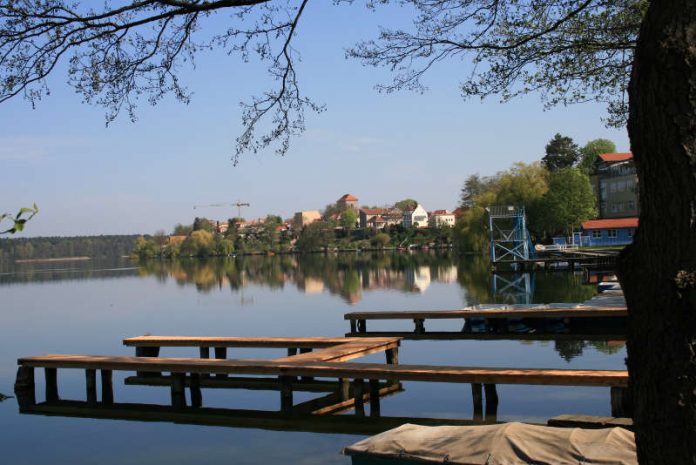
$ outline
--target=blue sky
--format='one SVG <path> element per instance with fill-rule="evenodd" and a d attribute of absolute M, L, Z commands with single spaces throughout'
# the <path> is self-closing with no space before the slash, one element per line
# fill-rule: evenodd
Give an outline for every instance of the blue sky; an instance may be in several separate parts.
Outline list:
<path fill-rule="evenodd" d="M 361 204 L 379 205 L 410 197 L 418 200 L 428 209 L 455 208 L 462 183 L 472 173 L 487 175 L 509 167 L 515 161 L 533 162 L 542 156 L 546 142 L 557 132 L 571 136 L 579 145 L 600 136 L 614 141 L 619 151 L 630 150 L 626 131 L 605 128 L 600 118 L 605 114 L 604 104 L 586 104 L 545 110 L 535 94 L 501 105 L 496 99 L 464 101 L 460 96 L 458 82 L 469 70 L 467 62 L 451 62 L 433 69 L 424 82 L 431 88 L 424 94 L 408 93 L 378 94 L 372 86 L 389 78 L 387 72 L 344 59 L 344 50 L 359 40 L 374 37 L 380 24 L 404 23 L 410 12 L 395 7 L 373 13 L 357 5 L 334 7 L 325 2 L 313 2 L 306 9 L 296 45 L 303 57 L 298 72 L 303 91 L 328 107 L 325 113 L 308 116 L 306 133 L 295 141 L 285 158 L 271 152 L 244 156 L 236 167 L 231 161 L 236 136 L 240 133 L 240 102 L 266 89 L 270 82 L 258 64 L 246 64 L 219 51 L 199 56 L 195 70 L 183 70 L 184 81 L 195 95 L 189 106 L 167 100 L 154 107 L 142 104 L 135 124 L 123 116 L 105 129 L 103 108 L 81 104 L 81 97 L 66 85 L 66 73 L 59 71 L 48 81 L 53 94 L 33 108 L 20 98 L 0 106 L 0 212 L 37 202 L 42 212 L 28 226 L 27 236 L 150 233 L 160 229 L 170 230 L 176 223 L 190 223 L 195 215 L 221 219 L 236 215 L 236 208 L 192 209 L 193 205 L 246 201 L 252 205 L 243 214 L 248 218 L 277 214 L 287 218 L 298 210 L 321 209 L 347 192 L 359 197 Z M 211 26 L 223 24 L 224 15 L 213 20 Z"/>

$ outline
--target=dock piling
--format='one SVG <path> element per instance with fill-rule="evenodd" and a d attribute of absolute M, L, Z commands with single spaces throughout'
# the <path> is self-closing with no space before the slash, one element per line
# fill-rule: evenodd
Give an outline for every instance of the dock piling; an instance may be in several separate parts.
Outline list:
<path fill-rule="evenodd" d="M 482 421 L 483 417 L 483 397 L 482 384 L 478 383 L 472 383 L 471 385 L 473 405 L 473 421 Z"/>
<path fill-rule="evenodd" d="M 25 366 L 19 366 L 18 369 L 16 381 L 14 387 L 14 391 L 21 409 L 29 407 L 36 404 L 34 367 Z"/>
<path fill-rule="evenodd" d="M 110 370 L 100 369 L 101 378 L 102 404 L 113 404 L 114 398 L 113 394 L 113 390 L 112 371 Z"/>
<path fill-rule="evenodd" d="M 46 396 L 46 402 L 54 402 L 59 400 L 57 381 L 57 368 L 45 368 Z"/>
<path fill-rule="evenodd" d="M 370 391 L 369 395 L 370 409 L 370 417 L 380 417 L 380 384 L 378 379 L 370 379 L 369 382 Z"/>
<path fill-rule="evenodd" d="M 292 385 L 293 377 L 287 376 L 280 376 L 279 379 L 281 387 L 280 391 L 281 401 L 281 412 L 286 413 L 291 413 L 293 406 L 293 389 Z"/>
<path fill-rule="evenodd" d="M 96 405 L 97 401 L 97 390 L 96 383 L 97 385 L 96 376 L 96 369 L 85 369 L 86 387 L 86 395 L 87 403 L 92 406 Z"/>
<path fill-rule="evenodd" d="M 354 402 L 355 414 L 358 416 L 365 416 L 364 401 L 364 379 L 358 378 L 353 381 L 354 387 Z"/>
<path fill-rule="evenodd" d="M 174 408 L 181 408 L 186 407 L 185 386 L 185 373 L 171 373 L 171 403 Z"/>

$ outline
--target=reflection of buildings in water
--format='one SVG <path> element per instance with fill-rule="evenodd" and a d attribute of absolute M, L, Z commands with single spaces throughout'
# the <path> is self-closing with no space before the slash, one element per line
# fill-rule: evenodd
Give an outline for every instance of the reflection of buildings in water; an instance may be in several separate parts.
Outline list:
<path fill-rule="evenodd" d="M 429 287 L 431 280 L 430 268 L 426 266 L 422 266 L 417 268 L 410 268 L 406 270 L 406 284 L 408 289 L 417 290 L 415 291 L 424 292 Z"/>
<path fill-rule="evenodd" d="M 448 267 L 437 267 L 437 276 L 435 279 L 436 281 L 444 283 L 449 284 L 457 282 L 458 274 L 456 265 L 452 265 Z"/>
<path fill-rule="evenodd" d="M 322 292 L 324 288 L 324 282 L 323 280 L 311 277 L 305 277 L 304 279 L 298 282 L 298 288 L 308 294 L 317 294 Z"/>

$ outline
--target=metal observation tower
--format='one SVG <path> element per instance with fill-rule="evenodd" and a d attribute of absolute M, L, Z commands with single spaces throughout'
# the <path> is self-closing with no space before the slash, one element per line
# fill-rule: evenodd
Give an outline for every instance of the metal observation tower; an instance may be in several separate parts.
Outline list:
<path fill-rule="evenodd" d="M 493 266 L 502 263 L 511 263 L 520 262 L 522 266 L 532 258 L 534 249 L 526 225 L 525 207 L 503 206 L 491 206 L 486 208 L 489 219 L 490 247 L 491 261 Z"/>

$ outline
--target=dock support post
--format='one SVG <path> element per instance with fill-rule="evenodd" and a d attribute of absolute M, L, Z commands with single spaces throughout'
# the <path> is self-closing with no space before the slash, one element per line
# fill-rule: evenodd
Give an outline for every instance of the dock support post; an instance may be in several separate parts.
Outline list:
<path fill-rule="evenodd" d="M 367 330 L 366 325 L 366 320 L 364 319 L 359 319 L 357 322 L 357 326 L 359 334 L 360 333 L 366 333 Z"/>
<path fill-rule="evenodd" d="M 312 352 L 313 349 L 311 348 L 301 348 L 299 352 L 301 353 L 299 354 L 303 354 Z M 310 381 L 314 380 L 314 377 L 312 376 L 303 376 L 299 378 L 303 381 Z"/>
<path fill-rule="evenodd" d="M 399 351 L 398 347 L 394 347 L 396 348 L 388 349 L 385 351 L 386 357 L 386 363 L 392 365 L 398 365 L 399 361 L 399 356 L 398 358 Z"/>
<path fill-rule="evenodd" d="M 281 401 L 281 412 L 286 413 L 291 413 L 293 406 L 293 387 L 292 385 L 293 377 L 287 376 L 280 376 L 279 379 L 281 387 L 280 391 Z"/>
<path fill-rule="evenodd" d="M 356 321 L 352 319 L 350 321 L 350 332 L 353 334 L 357 332 L 357 330 Z"/>
<path fill-rule="evenodd" d="M 199 355 L 201 359 L 210 359 L 210 347 L 205 346 L 201 346 L 200 348 L 199 346 Z M 202 378 L 209 378 L 211 374 L 205 373 L 199 375 Z"/>
<path fill-rule="evenodd" d="M 291 347 L 287 349 L 287 356 L 290 357 L 297 355 L 298 351 L 298 348 L 294 347 Z"/>
<path fill-rule="evenodd" d="M 369 396 L 370 406 L 370 417 L 380 417 L 380 396 L 379 392 L 380 388 L 380 384 L 378 379 L 369 379 L 370 392 Z"/>
<path fill-rule="evenodd" d="M 171 373 L 171 403 L 174 408 L 182 408 L 186 406 L 185 387 L 185 373 Z"/>
<path fill-rule="evenodd" d="M 108 370 L 100 369 L 101 380 L 102 402 L 104 404 L 113 404 L 114 398 L 113 393 L 112 374 L 112 370 Z"/>
<path fill-rule="evenodd" d="M 415 320 L 414 318 L 415 327 L 415 331 L 413 331 L 417 334 L 421 334 L 425 332 L 424 321 L 424 319 L 420 318 L 416 318 Z"/>
<path fill-rule="evenodd" d="M 200 375 L 197 373 L 191 373 L 189 383 L 191 402 L 192 407 L 198 408 L 202 407 L 202 394 L 200 384 Z"/>
<path fill-rule="evenodd" d="M 358 416 L 365 416 L 364 401 L 364 379 L 354 379 L 354 402 L 355 414 Z"/>
<path fill-rule="evenodd" d="M 225 347 L 215 347 L 214 351 L 215 355 L 215 359 L 226 359 L 227 357 L 227 348 Z M 226 378 L 227 376 L 226 374 L 222 373 L 218 373 L 214 376 L 217 378 Z"/>
<path fill-rule="evenodd" d="M 338 395 L 341 401 L 349 400 L 350 396 L 350 379 L 340 378 L 338 380 Z"/>
<path fill-rule="evenodd" d="M 17 398 L 20 409 L 32 406 L 36 404 L 35 386 L 34 367 L 20 366 L 18 368 L 16 380 L 14 387 L 14 391 Z"/>
<path fill-rule="evenodd" d="M 159 357 L 160 347 L 143 347 L 137 346 L 135 353 L 136 357 Z M 161 376 L 161 372 L 145 372 L 139 371 L 136 372 L 137 376 L 146 377 L 154 377 Z"/>
<path fill-rule="evenodd" d="M 483 399 L 482 384 L 478 383 L 472 383 L 471 385 L 473 405 L 473 421 L 481 421 L 483 418 Z"/>
<path fill-rule="evenodd" d="M 88 405 L 92 406 L 96 405 L 97 401 L 96 373 L 96 369 L 85 369 L 86 387 L 86 397 Z"/>
<path fill-rule="evenodd" d="M 45 368 L 46 396 L 46 402 L 55 402 L 59 400 L 57 381 L 57 368 Z"/>
<path fill-rule="evenodd" d="M 627 388 L 619 387 L 611 387 L 611 408 L 612 416 L 617 417 L 632 417 L 633 412 L 632 403 Z"/>
<path fill-rule="evenodd" d="M 499 401 L 495 384 L 485 384 L 484 388 L 486 400 L 485 401 L 485 417 L 486 421 L 496 421 L 497 417 L 498 401 Z"/>

